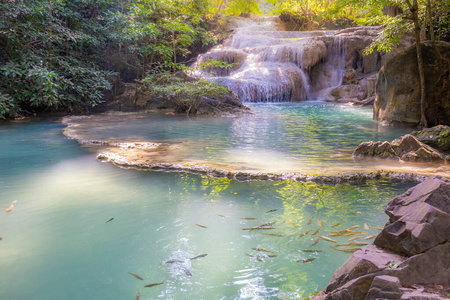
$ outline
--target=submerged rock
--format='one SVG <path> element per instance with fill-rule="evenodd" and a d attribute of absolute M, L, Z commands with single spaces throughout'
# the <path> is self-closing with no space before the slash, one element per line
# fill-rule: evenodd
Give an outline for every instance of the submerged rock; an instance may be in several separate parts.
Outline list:
<path fill-rule="evenodd" d="M 449 291 L 450 281 L 450 180 L 439 176 L 433 176 L 390 201 L 386 209 L 390 220 L 376 239 L 374 245 L 369 245 L 354 253 L 334 274 L 332 279 L 327 287 L 313 299 L 317 300 L 328 299 L 445 299 L 445 290 Z M 436 287 L 444 293 L 438 294 L 429 294 L 429 285 Z"/>
<path fill-rule="evenodd" d="M 445 156 L 435 149 L 421 142 L 415 137 L 409 134 L 389 142 L 385 141 L 373 142 L 373 141 L 361 143 L 353 152 L 353 157 L 370 157 L 386 159 L 399 159 L 403 161 L 416 162 L 444 162 Z"/>

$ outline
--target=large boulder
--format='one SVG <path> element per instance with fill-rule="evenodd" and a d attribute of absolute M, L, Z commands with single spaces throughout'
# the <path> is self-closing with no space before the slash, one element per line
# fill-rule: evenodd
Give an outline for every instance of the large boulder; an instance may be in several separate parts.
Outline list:
<path fill-rule="evenodd" d="M 450 151 L 450 126 L 440 125 L 430 128 L 426 128 L 420 131 L 417 131 L 410 133 L 422 142 L 438 150 L 443 151 Z"/>
<path fill-rule="evenodd" d="M 356 252 L 335 272 L 331 281 L 327 287 L 313 299 L 317 300 L 372 299 L 445 299 L 450 288 L 450 180 L 439 176 L 427 178 L 425 181 L 389 202 L 385 212 L 391 217 L 384 229 L 377 237 L 374 245 L 369 245 Z"/>
<path fill-rule="evenodd" d="M 404 161 L 419 162 L 424 162 L 443 161 L 445 157 L 435 149 L 421 142 L 413 136 L 408 134 L 392 141 L 390 144 L 397 155 L 400 159 Z"/>
<path fill-rule="evenodd" d="M 379 247 L 391 250 L 404 255 L 410 256 L 422 253 L 450 239 L 450 180 L 439 177 L 435 177 L 429 179 L 390 201 L 385 211 L 389 216 L 389 221 L 373 243 Z"/>
<path fill-rule="evenodd" d="M 398 54 L 390 59 L 380 70 L 376 87 L 376 99 L 374 105 L 374 119 L 378 121 L 382 121 L 390 123 L 405 123 L 418 124 L 420 120 L 420 85 L 415 44 L 405 51 Z M 431 126 L 442 124 L 445 125 L 450 125 L 450 89 L 449 85 L 450 79 L 450 66 L 446 61 L 450 61 L 450 43 L 442 42 L 437 42 L 437 48 L 444 59 L 439 59 L 430 42 L 426 42 L 421 45 L 422 50 L 424 70 L 425 72 L 426 94 L 427 103 L 426 118 Z"/>
<path fill-rule="evenodd" d="M 444 162 L 445 156 L 435 149 L 421 142 L 415 137 L 408 134 L 390 142 L 384 141 L 373 142 L 373 141 L 361 143 L 353 152 L 353 157 L 369 157 L 387 159 L 399 159 L 403 161 L 416 162 Z"/>

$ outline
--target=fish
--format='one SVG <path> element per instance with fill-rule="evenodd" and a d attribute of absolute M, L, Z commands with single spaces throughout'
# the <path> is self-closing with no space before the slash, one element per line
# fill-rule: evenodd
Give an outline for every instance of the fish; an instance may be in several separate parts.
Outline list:
<path fill-rule="evenodd" d="M 315 238 L 314 243 L 309 246 L 310 247 L 314 246 L 315 245 L 319 242 L 319 239 L 317 238 Z"/>
<path fill-rule="evenodd" d="M 161 285 L 165 282 L 162 282 L 158 283 L 154 283 L 143 286 L 145 287 L 152 287 L 160 285 Z"/>
<path fill-rule="evenodd" d="M 274 221 L 272 222 L 270 222 L 262 224 L 258 226 L 255 227 L 258 227 L 271 226 L 275 224 L 277 222 Z"/>
<path fill-rule="evenodd" d="M 346 222 L 344 221 L 337 223 L 333 225 L 330 226 L 333 227 L 333 228 L 343 224 Z"/>
<path fill-rule="evenodd" d="M 274 212 L 278 210 L 276 209 L 272 209 L 266 212 L 267 213 Z"/>
<path fill-rule="evenodd" d="M 355 229 L 359 227 L 359 225 L 356 225 L 352 226 L 346 229 L 349 230 Z"/>
<path fill-rule="evenodd" d="M 2 237 L 0 237 L 0 240 L 2 240 Z"/>
<path fill-rule="evenodd" d="M 347 229 L 345 230 L 332 230 L 331 233 L 335 233 L 344 235 L 347 234 L 353 234 L 351 235 L 358 234 L 364 234 L 367 232 L 365 231 L 355 231 Z"/>
<path fill-rule="evenodd" d="M 378 235 L 376 234 L 372 234 L 374 235 L 370 235 L 364 238 L 366 240 L 374 238 Z"/>
<path fill-rule="evenodd" d="M 265 256 L 269 257 L 267 258 L 272 258 L 277 257 L 277 254 L 270 254 Z"/>
<path fill-rule="evenodd" d="M 246 253 L 246 255 L 257 260 L 257 261 L 262 262 L 263 260 L 260 256 L 256 256 L 252 255 Z"/>
<path fill-rule="evenodd" d="M 313 258 L 306 259 L 298 260 L 295 262 L 302 263 L 310 262 L 316 259 L 315 257 Z"/>
<path fill-rule="evenodd" d="M 370 230 L 370 228 L 367 223 L 364 223 L 364 227 L 366 230 Z"/>
<path fill-rule="evenodd" d="M 138 290 L 138 294 L 137 292 L 135 300 L 140 300 L 140 293 Z"/>
<path fill-rule="evenodd" d="M 237 219 L 246 220 L 255 220 L 258 218 L 250 217 L 245 217 L 243 218 L 239 218 Z"/>
<path fill-rule="evenodd" d="M 177 263 L 181 263 L 184 261 L 178 260 L 167 260 L 169 261 L 165 261 L 161 264 L 170 264 Z"/>
<path fill-rule="evenodd" d="M 338 233 L 331 233 L 327 236 L 333 237 L 338 236 L 342 236 L 342 234 Z"/>
<path fill-rule="evenodd" d="M 320 250 L 307 249 L 305 250 L 300 250 L 303 252 L 309 252 L 313 253 L 318 252 L 324 252 Z"/>
<path fill-rule="evenodd" d="M 286 224 L 287 223 L 294 227 L 298 225 L 293 222 L 288 220 L 286 220 Z"/>
<path fill-rule="evenodd" d="M 16 201 L 18 200 L 14 200 L 6 210 L 6 212 L 10 212 L 14 207 L 14 203 L 18 202 Z"/>
<path fill-rule="evenodd" d="M 337 241 L 333 239 L 320 235 L 317 236 L 319 237 L 326 241 L 331 242 L 337 243 Z"/>
<path fill-rule="evenodd" d="M 324 226 L 321 220 L 319 218 L 317 221 L 319 226 L 322 227 Z"/>
<path fill-rule="evenodd" d="M 357 237 L 350 238 L 348 239 L 349 243 L 350 241 L 354 241 L 358 239 L 362 238 L 362 236 L 355 236 Z"/>
<path fill-rule="evenodd" d="M 267 235 L 279 237 L 284 237 L 284 235 L 271 233 L 260 233 L 263 235 Z"/>
<path fill-rule="evenodd" d="M 348 214 L 365 214 L 371 216 L 373 216 L 373 214 L 365 212 L 361 212 L 359 211 L 357 212 L 348 212 Z"/>
<path fill-rule="evenodd" d="M 206 226 L 201 224 L 197 224 L 196 222 L 195 226 L 196 225 L 203 228 L 209 228 Z"/>
<path fill-rule="evenodd" d="M 373 229 L 382 230 L 385 228 L 379 227 L 370 227 Z"/>
<path fill-rule="evenodd" d="M 306 231 L 302 233 L 299 234 L 299 237 L 302 237 L 306 235 L 311 231 L 309 230 L 307 231 Z"/>
<path fill-rule="evenodd" d="M 111 221 L 114 220 L 114 217 L 111 218 L 104 223 L 107 223 Z"/>
<path fill-rule="evenodd" d="M 313 217 L 311 217 L 307 222 L 306 224 L 309 225 L 311 224 Z"/>
<path fill-rule="evenodd" d="M 321 229 L 319 229 L 315 230 L 315 231 L 310 234 L 312 235 L 316 235 L 319 231 Z"/>
<path fill-rule="evenodd" d="M 276 254 L 275 253 L 274 251 L 268 250 L 261 248 L 251 248 L 254 250 L 264 252 Z"/>
<path fill-rule="evenodd" d="M 238 230 L 256 230 L 260 229 L 264 230 L 275 229 L 277 228 L 270 226 L 254 226 L 256 227 L 248 228 L 242 228 Z"/>
<path fill-rule="evenodd" d="M 140 276 L 136 274 L 130 272 L 128 273 L 134 276 L 134 277 L 140 280 L 142 280 L 144 279 Z"/>
<path fill-rule="evenodd" d="M 341 244 L 337 244 L 334 246 L 339 247 L 354 246 L 360 246 L 367 245 L 370 243 L 364 242 L 350 242 L 352 243 Z"/>
<path fill-rule="evenodd" d="M 221 217 L 225 218 L 227 217 L 221 214 L 216 214 Z"/>
<path fill-rule="evenodd" d="M 202 255 L 198 255 L 192 258 L 189 259 L 192 260 L 200 258 L 207 256 L 207 254 L 200 254 Z"/>
<path fill-rule="evenodd" d="M 356 251 L 362 249 L 358 247 L 345 249 L 339 249 L 332 247 L 330 248 L 333 250 L 335 250 L 343 252 L 350 252 L 352 253 Z"/>
<path fill-rule="evenodd" d="M 192 276 L 193 274 L 187 269 L 183 267 L 183 270 L 187 276 Z"/>

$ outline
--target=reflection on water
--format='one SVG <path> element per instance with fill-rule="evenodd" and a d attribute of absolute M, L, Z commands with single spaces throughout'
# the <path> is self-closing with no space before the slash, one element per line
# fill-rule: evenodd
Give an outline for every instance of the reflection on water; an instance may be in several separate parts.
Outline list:
<path fill-rule="evenodd" d="M 334 171 L 370 170 L 373 166 L 355 162 L 352 157 L 353 150 L 363 141 L 392 140 L 411 131 L 411 128 L 404 128 L 384 126 L 372 121 L 372 110 L 315 101 L 306 101 L 301 103 L 263 104 L 251 104 L 253 114 L 217 118 L 213 117 L 168 116 L 154 112 L 124 115 L 112 114 L 96 116 L 74 121 L 78 126 L 74 128 L 80 136 L 86 139 L 151 141 L 168 143 L 170 145 L 158 151 L 147 152 L 138 158 L 145 159 L 146 154 L 154 162 L 185 163 L 198 161 L 225 164 L 249 170 L 294 171 L 309 173 L 330 173 Z"/>
<path fill-rule="evenodd" d="M 349 257 L 349 253 L 331 250 L 332 243 L 321 240 L 313 247 L 315 236 L 307 235 L 299 238 L 299 233 L 320 228 L 319 234 L 328 235 L 335 229 L 344 229 L 356 225 L 381 226 L 388 220 L 382 209 L 388 200 L 409 188 L 412 184 L 386 180 L 361 184 L 321 185 L 288 181 L 246 182 L 224 179 L 217 179 L 180 173 L 160 173 L 125 170 L 96 161 L 94 154 L 80 148 L 76 141 L 65 139 L 60 132 L 62 125 L 47 122 L 2 126 L 0 130 L 0 185 L 0 237 L 0 299 L 133 299 L 139 289 L 142 299 L 273 299 L 277 298 L 294 299 L 325 287 L 335 269 Z M 239 230 L 260 225 L 269 222 L 275 222 L 272 230 Z M 277 257 L 268 257 L 268 252 L 257 251 L 251 248 L 262 248 L 276 253 Z M 13 200 L 17 200 L 14 210 L 7 214 L 5 210 Z M 163 281 L 165 283 L 148 289 L 142 286 Z M 352 211 L 368 212 L 373 215 L 347 214 Z M 348 242 L 348 237 L 333 237 L 341 243 Z M 315 257 L 313 262 L 299 263 L 295 261 Z M 131 276 L 129 272 L 143 276 L 143 282 Z M 168 260 L 180 260 L 182 263 L 160 264 Z M 377 233 L 376 229 L 370 228 L 363 236 Z M 300 250 L 316 249 L 324 252 L 313 253 Z M 209 255 L 193 260 L 188 259 L 201 254 Z M 336 228 L 330 226 L 341 221 L 346 222 Z M 201 229 L 196 223 L 208 226 Z M 262 233 L 278 234 L 283 236 L 266 235 Z M 323 227 L 319 226 L 318 219 L 323 222 Z M 188 277 L 186 270 L 193 274 Z"/>

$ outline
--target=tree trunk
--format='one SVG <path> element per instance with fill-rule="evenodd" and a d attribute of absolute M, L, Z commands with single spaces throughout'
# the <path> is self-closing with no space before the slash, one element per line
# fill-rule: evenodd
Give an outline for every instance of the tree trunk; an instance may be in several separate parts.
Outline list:
<path fill-rule="evenodd" d="M 414 26 L 416 42 L 416 46 L 418 67 L 420 83 L 420 95 L 421 93 L 420 102 L 420 121 L 419 126 L 424 128 L 428 127 L 427 119 L 425 114 L 427 106 L 426 99 L 426 91 L 425 80 L 422 56 L 420 34 L 421 32 L 418 15 L 418 0 L 413 0 L 413 4 L 408 0 L 406 2 L 411 12 L 411 16 Z"/>

